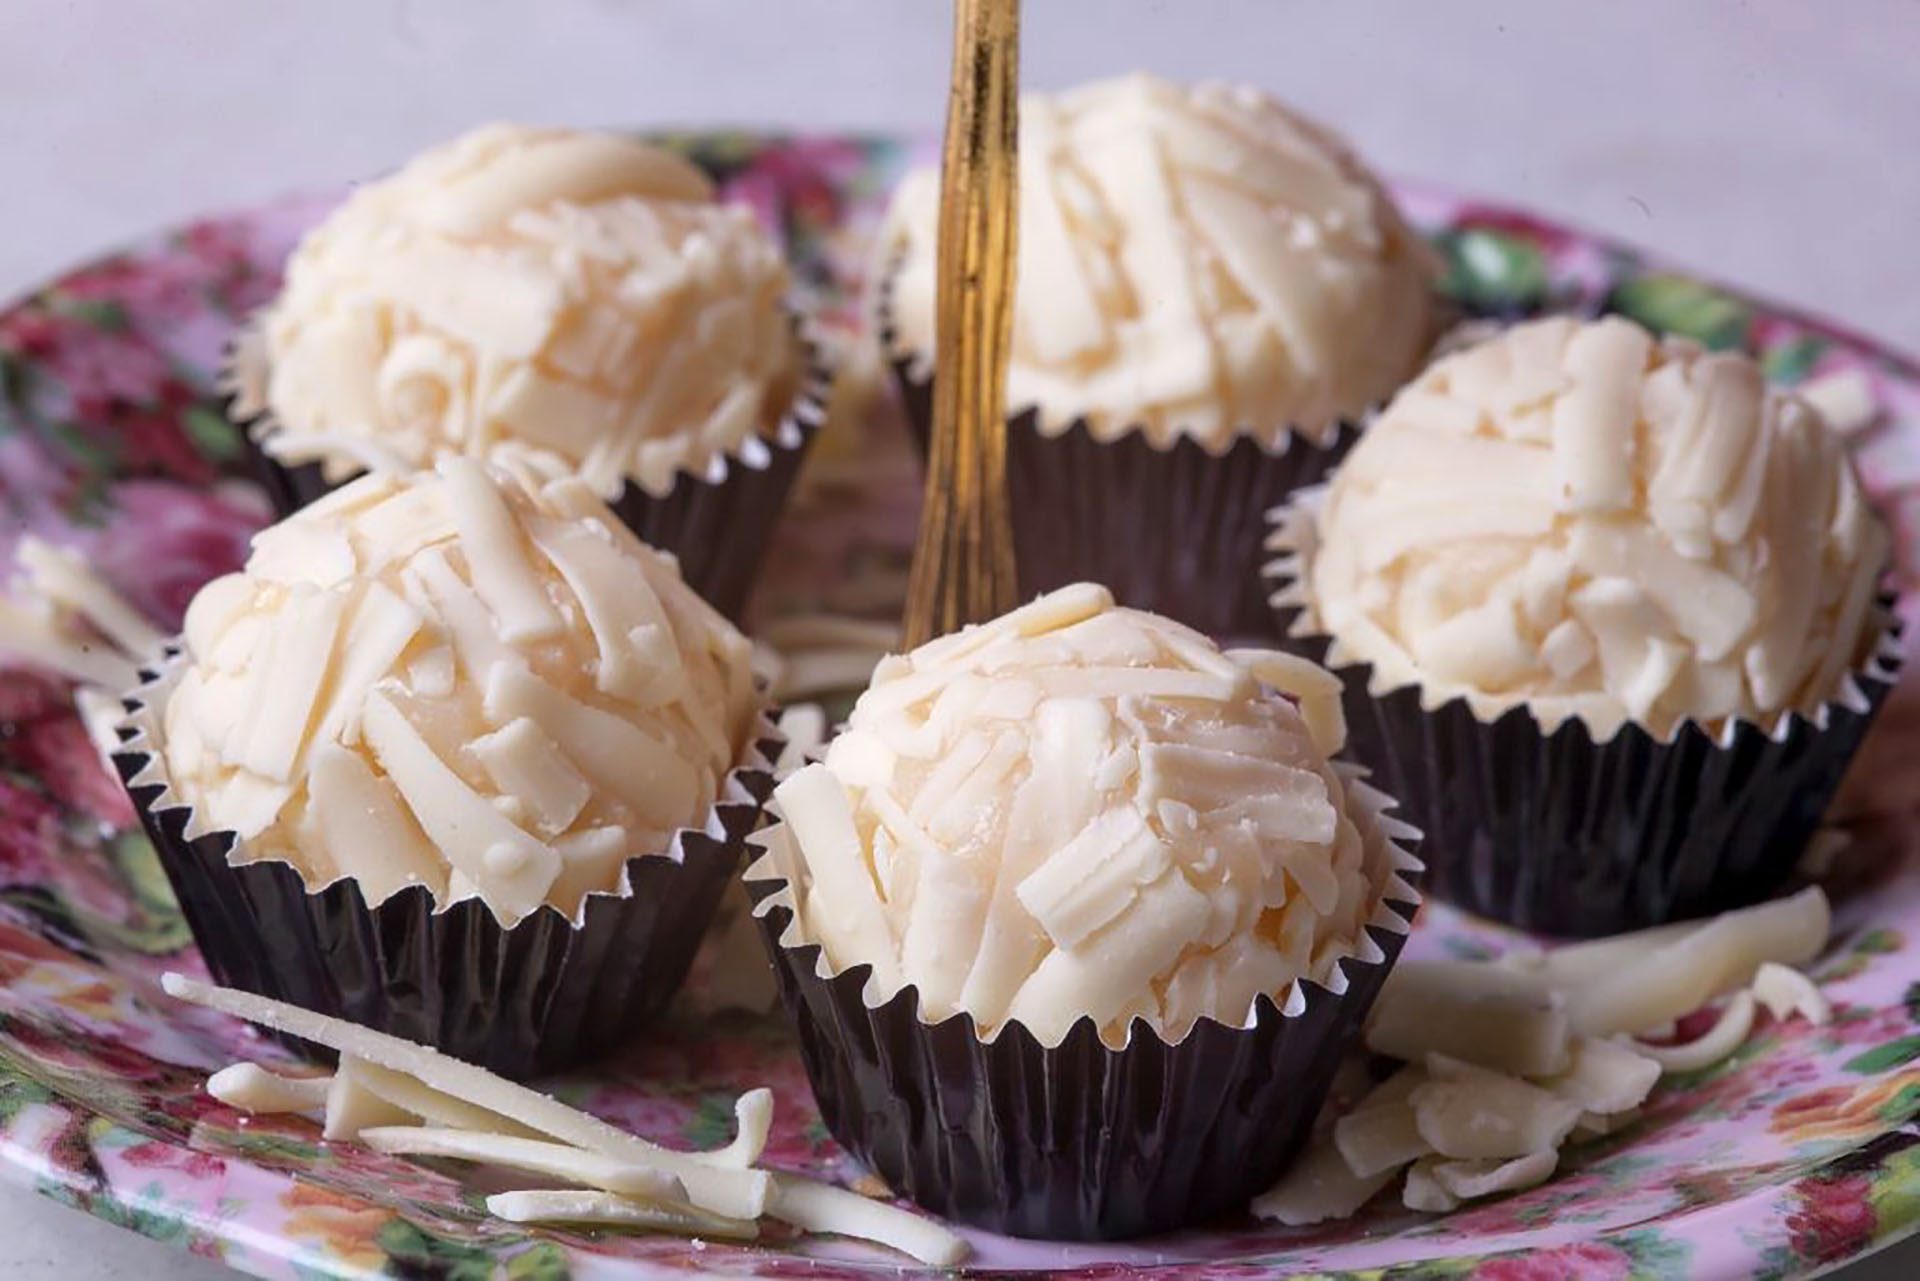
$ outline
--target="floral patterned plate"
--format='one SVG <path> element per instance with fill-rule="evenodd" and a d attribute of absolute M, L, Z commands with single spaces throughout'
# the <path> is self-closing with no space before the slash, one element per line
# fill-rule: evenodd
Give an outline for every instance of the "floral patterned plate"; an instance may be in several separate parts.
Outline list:
<path fill-rule="evenodd" d="M 97 763 L 60 681 L 19 667 L 0 670 L 0 1170 L 56 1199 L 264 1277 L 392 1276 L 533 1281 L 697 1271 L 838 1278 L 893 1268 L 895 1262 L 838 1242 L 776 1239 L 751 1250 L 658 1237 L 532 1232 L 485 1218 L 476 1192 L 443 1170 L 325 1144 L 303 1119 L 243 1119 L 200 1091 L 205 1071 L 239 1056 L 277 1053 L 240 1025 L 173 1006 L 156 988 L 161 969 L 198 966 L 164 880 L 118 788 Z M 1100 1249 L 980 1240 L 980 1266 L 1108 1275 L 1556 1278 L 1791 1276 L 1857 1256 L 1920 1227 L 1920 817 L 1915 815 L 1920 699 L 1895 695 L 1843 804 L 1850 853 L 1826 873 L 1839 908 L 1836 944 L 1815 970 L 1837 1014 L 1830 1027 L 1766 1023 L 1730 1062 L 1666 1084 L 1637 1126 L 1584 1148 L 1549 1185 L 1437 1219 L 1378 1204 L 1355 1219 L 1304 1232 L 1245 1222 L 1142 1244 Z M 130 600 L 170 627 L 201 580 L 237 565 L 265 510 L 258 493 L 234 475 L 237 442 L 217 411 L 210 374 L 238 319 L 272 294 L 282 257 L 330 196 L 207 219 L 70 274 L 0 314 L 0 564 L 22 531 L 77 545 Z M 1783 384 L 1838 374 L 1871 396 L 1877 416 L 1856 434 L 1865 478 L 1899 528 L 1908 612 L 1920 591 L 1920 368 L 1864 339 L 1647 263 L 1631 250 L 1506 211 L 1412 188 L 1401 195 L 1448 262 L 1447 291 L 1473 315 L 1612 308 L 1716 346 L 1747 346 Z M 878 364 L 851 343 L 851 370 L 758 604 L 762 618 L 801 609 L 886 615 L 897 610 L 918 494 L 916 473 L 898 426 L 862 404 Z M 704 1145 L 726 1136 L 735 1091 L 769 1083 L 780 1099 L 770 1161 L 857 1180 L 821 1128 L 781 1020 L 689 1012 L 619 1063 L 557 1086 L 560 1093 L 646 1135 Z M 895 138 L 676 137 L 787 236 L 804 285 L 844 333 L 853 329 L 868 234 L 898 171 L 927 147 Z M 1436 906 L 1416 931 L 1415 953 L 1486 956 L 1511 939 Z"/>

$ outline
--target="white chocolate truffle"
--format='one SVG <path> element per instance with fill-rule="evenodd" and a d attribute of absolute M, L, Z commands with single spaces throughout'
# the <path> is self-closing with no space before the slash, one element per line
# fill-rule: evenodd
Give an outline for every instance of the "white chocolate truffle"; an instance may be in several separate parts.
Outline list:
<path fill-rule="evenodd" d="M 1416 370 L 1433 334 L 1432 259 L 1382 188 L 1341 139 L 1253 89 L 1209 84 L 1183 86 L 1135 73 L 1056 95 L 1028 94 L 1021 99 L 1019 262 L 1008 391 L 1010 410 L 1037 404 L 1042 432 L 1061 432 L 1082 415 L 1102 441 L 1140 426 L 1157 446 L 1188 434 L 1210 449 L 1225 449 L 1243 432 L 1274 448 L 1292 428 L 1323 442 L 1338 422 L 1380 402 Z M 938 174 L 927 169 L 908 176 L 896 196 L 880 251 L 895 325 L 895 350 L 931 366 L 935 322 Z"/>
<path fill-rule="evenodd" d="M 1437 362 L 1397 396 L 1340 468 L 1319 516 L 1309 593 L 1320 627 L 1336 638 L 1334 660 L 1374 663 L 1377 690 L 1417 682 L 1432 703 L 1464 695 L 1483 717 L 1525 703 L 1546 727 L 1578 715 L 1602 738 L 1629 720 L 1664 738 L 1680 721 L 1769 720 L 1790 709 L 1808 711 L 1837 692 L 1848 669 L 1862 659 L 1887 544 L 1840 440 L 1802 400 L 1767 388 L 1758 365 L 1742 354 L 1713 354 L 1622 320 L 1551 318 L 1519 326 Z"/>
<path fill-rule="evenodd" d="M 288 265 L 285 287 L 262 321 L 270 452 L 286 464 L 320 461 L 329 480 L 340 481 L 378 460 L 411 470 L 448 455 L 472 456 L 548 478 L 576 474 L 609 500 L 630 480 L 656 496 L 669 491 L 679 470 L 701 474 L 717 459 L 776 426 L 798 389 L 800 353 L 783 300 L 789 281 L 780 249 L 743 207 L 716 204 L 706 176 L 678 156 L 619 135 L 494 125 L 428 151 L 390 177 L 364 185 L 303 241 Z"/>
<path fill-rule="evenodd" d="M 666 851 L 677 828 L 702 823 L 749 733 L 754 704 L 747 641 L 682 583 L 672 559 L 641 544 L 576 480 L 530 495 L 457 457 L 407 479 L 366 476 L 256 536 L 246 569 L 206 585 L 188 608 L 185 668 L 161 711 L 161 746 L 175 795 L 195 809 L 198 829 L 237 831 L 247 859 L 287 861 L 315 888 L 351 875 L 373 905 L 409 884 L 425 884 L 441 903 L 476 893 L 506 926 L 547 904 L 571 916 L 587 893 L 617 890 L 627 858 Z"/>
<path fill-rule="evenodd" d="M 885 991 L 914 984 L 928 1023 L 964 1010 L 987 1038 L 1014 1020 L 1050 1046 L 1088 1015 L 1109 1044 L 1122 1044 L 1134 1016 L 1176 1041 L 1203 1015 L 1241 1027 L 1262 993 L 1283 1004 L 1297 978 L 1324 979 L 1355 947 L 1387 880 L 1390 853 L 1379 832 L 1355 825 L 1343 783 L 1327 763 L 1338 682 L 1312 665 L 1258 651 L 1223 653 L 1196 632 L 1150 614 L 1115 607 L 1107 589 L 1084 584 L 1059 590 L 996 620 L 884 660 L 822 762 L 799 770 L 777 789 L 779 857 L 795 869 L 803 935 L 822 944 L 836 969 L 871 962 Z M 1303 707 L 1263 684 L 1261 677 L 1293 685 Z"/>

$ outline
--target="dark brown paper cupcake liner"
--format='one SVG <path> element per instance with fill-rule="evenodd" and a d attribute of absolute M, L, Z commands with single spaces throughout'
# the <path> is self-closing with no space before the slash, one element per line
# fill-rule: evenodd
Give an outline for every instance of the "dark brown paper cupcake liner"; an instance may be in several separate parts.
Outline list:
<path fill-rule="evenodd" d="M 312 890 L 294 867 L 282 861 L 232 862 L 239 839 L 233 831 L 197 831 L 192 809 L 173 793 L 156 732 L 161 708 L 183 666 L 177 650 L 129 697 L 114 761 L 171 883 L 210 972 L 221 983 L 404 1037 L 517 1079 L 572 1067 L 621 1046 L 664 1010 L 678 989 L 728 881 L 734 876 L 773 782 L 770 761 L 779 750 L 779 733 L 762 715 L 745 761 L 728 774 L 703 827 L 678 831 L 665 851 L 629 859 L 622 888 L 588 895 L 573 919 L 546 907 L 506 929 L 477 898 L 437 910 L 426 886 L 408 886 L 371 908 L 352 877 Z"/>
<path fill-rule="evenodd" d="M 1484 720 L 1463 697 L 1429 707 L 1418 684 L 1381 690 L 1372 664 L 1342 661 L 1330 637 L 1321 632 L 1303 588 L 1311 561 L 1314 494 L 1278 513 L 1271 549 L 1281 555 L 1264 572 L 1284 646 L 1329 667 L 1343 680 L 1350 756 L 1373 769 L 1379 784 L 1400 799 L 1406 819 L 1423 830 L 1429 889 L 1437 898 L 1520 928 L 1560 936 L 1604 936 L 1751 905 L 1772 896 L 1791 875 L 1901 669 L 1900 625 L 1883 598 L 1875 646 L 1835 698 L 1808 715 L 1789 712 L 1772 727 L 1736 718 L 1718 731 L 1686 721 L 1663 741 L 1633 722 L 1598 742 L 1584 721 L 1572 716 L 1547 732 L 1524 705 Z"/>
<path fill-rule="evenodd" d="M 1298 489 L 1318 483 L 1328 475 L 1361 434 L 1358 421 L 1340 421 L 1321 445 L 1299 431 L 1289 432 L 1275 450 L 1242 433 L 1225 452 L 1213 453 L 1186 434 L 1159 448 L 1137 427 L 1107 442 L 1094 437 L 1083 417 L 1056 435 L 1039 431 L 1037 410 L 1028 407 L 1008 423 L 1008 483 L 1020 589 L 1025 599 L 1083 580 L 1107 585 L 1121 604 L 1163 614 L 1220 640 L 1270 636 L 1273 619 L 1258 581 L 1269 511 Z M 915 442 L 924 459 L 930 438 L 934 381 L 930 362 L 899 353 L 884 288 L 878 324 Z"/>
<path fill-rule="evenodd" d="M 739 622 L 787 497 L 812 443 L 824 423 L 832 374 L 809 324 L 795 320 L 805 370 L 792 407 L 769 433 L 752 436 L 726 454 L 716 456 L 702 473 L 679 471 L 666 495 L 656 496 L 629 480 L 608 504 L 642 541 L 676 556 L 686 583 L 732 621 Z M 220 381 L 226 394 L 226 416 L 239 428 L 248 472 L 266 491 L 278 516 L 290 515 L 346 482 L 327 482 L 319 463 L 285 465 L 265 447 L 279 427 L 265 408 L 262 390 L 266 355 L 251 324 L 229 347 Z"/>
<path fill-rule="evenodd" d="M 1298 982 L 1282 1007 L 1263 995 L 1242 1028 L 1204 1019 L 1173 1045 L 1137 1021 L 1123 1049 L 1104 1045 L 1091 1019 L 1083 1018 L 1056 1047 L 1045 1047 L 1017 1021 L 986 1043 L 968 1014 L 923 1023 L 914 987 L 868 998 L 868 964 L 833 973 L 821 947 L 800 939 L 791 887 L 766 857 L 745 873 L 785 1003 L 798 1027 L 802 1057 L 823 1118 L 837 1142 L 900 1194 L 941 1217 L 1012 1236 L 1065 1240 L 1117 1240 L 1175 1230 L 1245 1210 L 1252 1197 L 1272 1185 L 1305 1141 L 1342 1056 L 1354 1040 L 1409 931 L 1418 903 L 1419 862 L 1400 844 L 1418 835 L 1383 811 L 1391 802 L 1342 768 L 1388 852 L 1390 876 L 1355 953 L 1338 963 L 1329 985 Z"/>

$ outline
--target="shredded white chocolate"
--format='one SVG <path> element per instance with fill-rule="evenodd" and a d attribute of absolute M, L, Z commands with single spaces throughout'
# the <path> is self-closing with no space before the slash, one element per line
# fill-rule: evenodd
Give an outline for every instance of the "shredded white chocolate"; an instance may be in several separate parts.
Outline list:
<path fill-rule="evenodd" d="M 754 702 L 745 640 L 681 581 L 673 561 L 645 546 L 572 481 L 532 495 L 468 459 L 449 458 L 436 473 L 364 478 L 258 536 L 245 572 L 209 583 L 189 607 L 181 671 L 153 715 L 172 791 L 195 810 L 196 830 L 233 829 L 243 838 L 235 857 L 290 862 L 315 886 L 352 876 L 373 905 L 415 883 L 451 902 L 454 873 L 508 926 L 546 904 L 572 916 L 586 895 L 617 890 L 628 858 L 667 850 L 676 828 L 700 825 L 744 746 Z"/>
<path fill-rule="evenodd" d="M 78 683 L 76 695 L 113 701 L 136 684 L 139 664 L 157 657 L 164 638 L 143 615 L 93 570 L 83 555 L 71 548 L 53 546 L 32 535 L 22 535 L 14 545 L 14 572 L 9 595 L 0 598 L 0 652 L 64 675 Z"/>
<path fill-rule="evenodd" d="M 399 1038 L 256 995 L 220 988 L 169 971 L 161 980 L 167 995 L 334 1049 L 362 1087 L 435 1125 L 373 1126 L 357 1129 L 357 1139 L 385 1152 L 445 1157 L 553 1177 L 595 1189 L 499 1193 L 487 1199 L 489 1211 L 512 1222 L 562 1222 L 657 1229 L 697 1237 L 752 1240 L 763 1213 L 807 1231 L 844 1235 L 885 1245 L 934 1268 L 953 1266 L 970 1251 L 963 1237 L 914 1213 L 801 1177 L 753 1168 L 766 1144 L 773 1103 L 769 1090 L 750 1090 L 735 1103 L 740 1132 L 728 1147 L 695 1154 L 662 1148 L 531 1089 Z M 265 1073 L 236 1068 L 215 1076 L 230 1081 Z"/>
<path fill-rule="evenodd" d="M 1658 1045 L 1642 1041 L 1634 1043 L 1636 1051 L 1659 1064 L 1663 1072 L 1671 1074 L 1703 1070 L 1728 1058 L 1744 1043 L 1751 1030 L 1755 1017 L 1756 1003 L 1751 992 L 1744 990 L 1734 993 L 1711 1030 L 1694 1040 L 1679 1045 Z"/>
<path fill-rule="evenodd" d="M 326 1075 L 298 1076 L 275 1072 L 256 1064 L 245 1062 L 234 1064 L 210 1076 L 206 1084 L 207 1094 L 228 1105 L 251 1114 L 296 1113 L 318 1110 L 326 1106 L 333 1077 Z"/>
<path fill-rule="evenodd" d="M 801 357 L 782 299 L 790 280 L 779 248 L 746 207 L 716 204 L 710 182 L 688 161 L 621 135 L 493 125 L 426 152 L 390 177 L 363 185 L 299 246 L 289 263 L 284 290 L 262 318 L 263 405 L 283 434 L 267 438 L 268 449 L 287 464 L 317 461 L 335 482 L 383 461 L 388 471 L 425 467 L 450 454 L 483 457 L 519 474 L 580 477 L 608 499 L 628 480 L 663 495 L 681 470 L 696 475 L 776 426 L 793 402 Z"/>
<path fill-rule="evenodd" d="M 1826 1025 L 1832 1017 L 1830 1004 L 1815 982 L 1801 971 L 1774 961 L 1767 961 L 1758 966 L 1751 987 L 1752 994 L 1776 1021 L 1783 1021 L 1797 1015 L 1816 1025 Z"/>
<path fill-rule="evenodd" d="M 1663 1074 L 1702 1071 L 1734 1055 L 1751 1032 L 1758 1003 L 1778 1017 L 1824 1022 L 1831 1013 L 1816 983 L 1783 961 L 1804 962 L 1822 948 L 1829 924 L 1823 892 L 1816 887 L 1782 900 L 1722 915 L 1550 950 L 1518 948 L 1493 961 L 1402 961 L 1388 979 L 1369 1030 L 1368 1049 L 1412 1061 L 1337 1117 L 1275 1188 L 1254 1202 L 1254 1214 L 1306 1224 L 1351 1213 L 1405 1169 L 1402 1198 L 1407 1207 L 1440 1214 L 1467 1201 L 1537 1185 L 1553 1175 L 1565 1145 L 1610 1135 L 1636 1122 Z M 1678 1020 L 1724 997 L 1726 1003 L 1709 1032 L 1683 1044 L 1669 1043 Z M 1361 1090 L 1365 1074 L 1339 1091 L 1348 1099 Z"/>
<path fill-rule="evenodd" d="M 1578 716 L 1601 738 L 1630 721 L 1663 738 L 1685 719 L 1716 727 L 1733 718 L 1764 722 L 1832 700 L 1877 639 L 1874 592 L 1889 546 L 1841 441 L 1803 400 L 1768 389 L 1754 360 L 1653 336 L 1617 316 L 1586 323 L 1559 316 L 1519 326 L 1438 361 L 1397 396 L 1343 463 L 1319 513 L 1306 590 L 1318 627 L 1335 637 L 1334 663 L 1371 662 L 1378 690 L 1416 683 L 1431 702 L 1464 696 L 1483 718 L 1523 704 L 1547 727 Z"/>
<path fill-rule="evenodd" d="M 487 1211 L 506 1222 L 528 1224 L 570 1224 L 663 1231 L 698 1239 L 753 1241 L 760 1235 L 754 1220 L 735 1219 L 703 1212 L 691 1206 L 629 1199 L 610 1192 L 570 1190 L 527 1190 L 493 1194 L 486 1199 Z"/>
<path fill-rule="evenodd" d="M 1274 447 L 1293 429 L 1322 441 L 1336 423 L 1383 399 L 1415 369 L 1433 335 L 1432 260 L 1378 182 L 1338 137 L 1251 88 L 1204 84 L 1187 87 L 1138 73 L 1056 95 L 1024 94 L 1020 108 L 1020 260 L 1008 386 L 1009 407 L 1039 406 L 1041 430 L 1058 432 L 1084 414 L 1098 439 L 1111 439 L 1138 425 L 1159 445 L 1185 433 L 1218 450 L 1243 431 Z M 928 168 L 903 181 L 879 242 L 879 277 L 890 294 L 897 350 L 926 364 L 932 357 L 938 174 Z"/>
<path fill-rule="evenodd" d="M 1506 972 L 1484 964 L 1438 961 L 1400 961 L 1389 974 L 1367 1023 L 1366 1044 L 1372 1051 L 1410 1062 L 1421 1062 L 1432 1052 L 1518 1075 L 1549 1075 L 1565 1070 L 1569 1061 L 1570 1026 L 1563 997 L 1529 975 Z"/>

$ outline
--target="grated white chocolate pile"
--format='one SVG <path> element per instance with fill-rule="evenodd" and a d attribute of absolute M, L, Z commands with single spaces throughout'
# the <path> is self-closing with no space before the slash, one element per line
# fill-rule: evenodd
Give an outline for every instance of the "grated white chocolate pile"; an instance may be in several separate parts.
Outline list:
<path fill-rule="evenodd" d="M 747 1091 L 735 1100 L 736 1134 L 725 1147 L 690 1152 L 662 1147 L 536 1090 L 400 1038 L 253 994 L 216 987 L 170 972 L 161 983 L 167 995 L 336 1050 L 339 1064 L 331 1076 L 285 1074 L 248 1061 L 218 1071 L 205 1083 L 211 1097 L 249 1113 L 319 1112 L 328 1142 L 355 1142 L 388 1155 L 433 1157 L 488 1165 L 534 1187 L 484 1196 L 487 1212 L 511 1223 L 545 1223 L 669 1232 L 694 1239 L 753 1240 L 764 1215 L 802 1230 L 874 1242 L 935 1268 L 950 1268 L 969 1254 L 968 1242 L 935 1221 L 807 1176 L 759 1167 L 773 1121 L 773 1095 L 764 1087 Z"/>
<path fill-rule="evenodd" d="M 1383 400 L 1416 369 L 1433 335 L 1430 259 L 1378 182 L 1339 138 L 1253 89 L 1210 84 L 1183 86 L 1135 73 L 1056 95 L 1026 94 L 1020 102 L 1019 272 L 1008 383 L 1009 408 L 1038 405 L 1041 430 L 1061 432 L 1082 414 L 1103 441 L 1141 426 L 1156 446 L 1188 434 L 1211 449 L 1225 449 L 1243 431 L 1272 448 L 1293 428 L 1323 441 L 1339 421 Z M 888 265 L 897 351 L 930 363 L 934 347 L 938 174 L 929 168 L 908 176 L 896 196 L 880 249 Z"/>
<path fill-rule="evenodd" d="M 1009 1020 L 1021 1022 L 1045 1045 L 1057 1044 L 1080 1017 L 1090 1016 L 1109 1044 L 1121 1045 L 1135 1016 L 1176 1041 L 1203 1015 L 1239 1027 L 1263 992 L 1282 1004 L 1297 978 L 1327 979 L 1338 960 L 1353 953 L 1391 871 L 1383 834 L 1351 817 L 1350 796 L 1327 760 L 1341 740 L 1337 682 L 1310 663 L 1260 651 L 1222 652 L 1197 633 L 1151 614 L 1116 608 L 1106 588 L 1080 584 L 881 664 L 823 761 L 792 773 L 775 792 L 784 825 L 767 836 L 773 863 L 794 883 L 804 938 L 822 943 L 836 970 L 871 962 L 883 993 L 914 984 L 927 1022 L 965 1010 L 989 1039 Z M 1262 682 L 1295 692 L 1299 707 Z"/>
<path fill-rule="evenodd" d="M 161 745 L 175 795 L 195 808 L 199 830 L 236 830 L 248 860 L 286 860 L 316 886 L 352 876 L 373 905 L 410 884 L 425 884 L 441 903 L 477 894 L 505 926 L 547 903 L 572 916 L 585 894 L 618 888 L 627 858 L 666 851 L 677 828 L 702 823 L 749 732 L 754 703 L 746 640 L 681 582 L 672 559 L 641 544 L 577 482 L 562 482 L 533 497 L 458 457 L 408 479 L 366 476 L 257 536 L 245 571 L 210 582 L 194 599 L 185 621 L 186 666 L 160 711 Z"/>
<path fill-rule="evenodd" d="M 679 470 L 703 475 L 718 459 L 780 422 L 798 387 L 801 354 L 782 300 L 790 280 L 779 248 L 745 208 L 714 203 L 711 183 L 691 163 L 621 135 L 494 125 L 427 151 L 390 177 L 365 185 L 306 238 L 290 260 L 283 292 L 264 315 L 265 407 L 276 424 L 265 446 L 285 464 L 319 461 L 331 482 L 369 468 L 405 471 L 457 453 L 551 478 L 576 474 L 610 500 L 629 479 L 656 496 L 669 491 Z"/>
<path fill-rule="evenodd" d="M 1829 1023 L 1833 1011 L 1815 981 L 1791 966 L 1809 963 L 1824 950 L 1832 924 L 1828 902 L 1818 886 L 1792 896 L 1702 921 L 1683 922 L 1546 951 L 1521 946 L 1493 961 L 1403 960 L 1388 977 L 1366 1027 L 1367 1050 L 1406 1063 L 1320 1132 L 1292 1168 L 1251 1206 L 1255 1215 L 1298 1226 L 1350 1215 L 1405 1172 L 1401 1201 L 1410 1209 L 1445 1213 L 1472 1199 L 1538 1185 L 1554 1175 L 1566 1150 L 1634 1124 L 1661 1076 L 1701 1071 L 1724 1061 L 1747 1041 L 1762 1006 L 1776 1022 L 1801 1016 L 1814 1025 Z M 1711 1010 L 1711 1028 L 1678 1042 L 1675 1033 Z"/>
<path fill-rule="evenodd" d="M 1602 738 L 1630 719 L 1662 737 L 1685 717 L 1708 723 L 1808 710 L 1833 695 L 1865 649 L 1887 544 L 1840 440 L 1803 401 L 1767 388 L 1758 365 L 1741 354 L 1708 354 L 1681 339 L 1657 340 L 1629 321 L 1555 318 L 1525 324 L 1437 362 L 1395 398 L 1339 470 L 1317 521 L 1309 594 L 1321 627 L 1336 638 L 1335 660 L 1375 663 L 1377 689 L 1418 682 L 1433 702 L 1464 694 L 1484 717 L 1524 702 L 1546 726 L 1577 715 Z"/>

